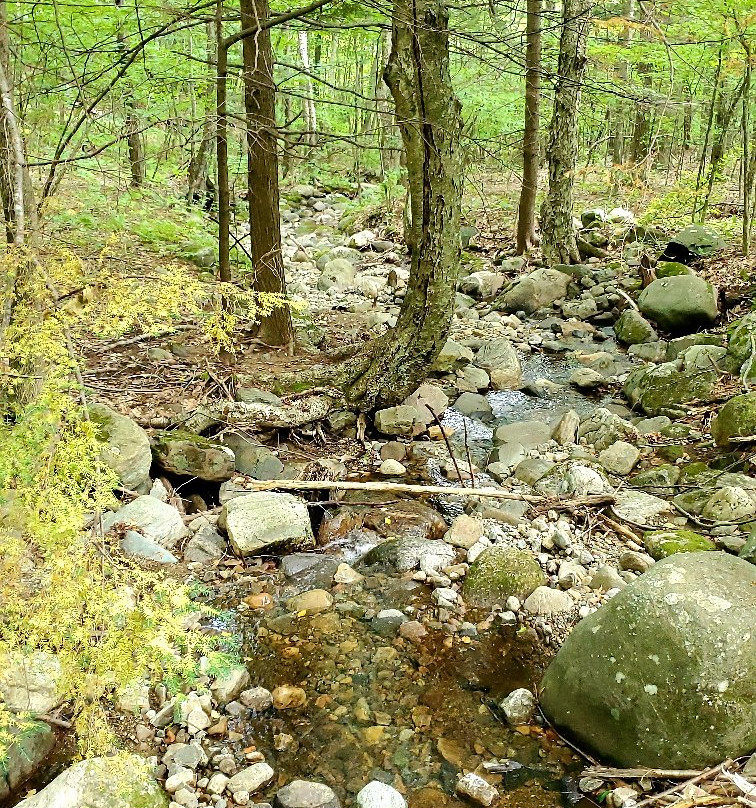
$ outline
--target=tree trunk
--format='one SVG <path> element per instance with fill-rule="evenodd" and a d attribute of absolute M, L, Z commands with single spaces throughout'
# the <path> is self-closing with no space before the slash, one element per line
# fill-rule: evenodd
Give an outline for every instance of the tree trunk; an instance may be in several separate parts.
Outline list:
<path fill-rule="evenodd" d="M 124 84 L 123 104 L 126 111 L 124 129 L 126 136 L 128 150 L 131 181 L 131 186 L 138 187 L 144 184 L 145 176 L 145 158 L 143 138 L 139 128 L 139 122 L 136 103 L 130 81 L 127 78 Z M 119 24 L 117 35 L 117 49 L 120 54 L 125 53 L 126 49 L 125 37 Z M 115 0 L 116 8 L 121 9 L 123 5 L 123 0 Z"/>
<path fill-rule="evenodd" d="M 625 160 L 626 146 L 626 130 L 625 123 L 627 111 L 627 101 L 621 98 L 616 101 L 611 110 L 614 128 L 612 135 L 612 164 L 616 166 L 623 164 Z M 633 33 L 632 23 L 635 15 L 635 0 L 627 0 L 625 7 L 625 16 L 628 24 L 623 27 L 620 40 L 624 48 L 628 48 L 631 44 Z M 629 65 L 626 59 L 622 58 L 616 69 L 616 78 L 620 87 L 625 87 L 629 77 Z"/>
<path fill-rule="evenodd" d="M 394 99 L 406 156 L 409 190 L 410 220 L 406 235 L 411 258 L 411 274 L 396 326 L 377 340 L 350 370 L 358 371 L 347 391 L 347 398 L 364 411 L 401 401 L 426 378 L 429 369 L 445 343 L 451 324 L 460 265 L 459 229 L 462 181 L 459 142 L 462 128 L 461 107 L 454 93 L 449 73 L 448 12 L 442 0 L 394 0 L 392 27 L 392 50 L 384 76 Z"/>
<path fill-rule="evenodd" d="M 210 158 L 215 132 L 215 126 L 216 112 L 213 108 L 210 91 L 214 76 L 214 68 L 213 63 L 217 61 L 216 39 L 213 28 L 213 23 L 209 22 L 207 26 L 206 53 L 208 90 L 203 96 L 204 100 L 203 126 L 201 140 L 196 152 L 192 156 L 188 169 L 188 183 L 187 198 L 190 203 L 202 201 L 213 202 L 215 197 L 210 179 Z"/>
<path fill-rule="evenodd" d="M 578 148 L 578 125 L 581 88 L 586 66 L 585 51 L 587 30 L 589 23 L 587 0 L 565 0 L 563 4 L 563 17 L 557 75 L 554 93 L 554 109 L 550 125 L 548 153 L 549 188 L 542 207 L 541 220 L 541 243 L 544 256 L 549 263 L 580 263 L 580 257 L 572 222 L 573 187 Z"/>
<path fill-rule="evenodd" d="M 298 43 L 300 56 L 304 70 L 305 88 L 305 97 L 303 100 L 303 107 L 306 131 L 306 142 L 310 145 L 315 145 L 317 142 L 317 119 L 314 95 L 314 84 L 312 79 L 309 55 L 308 36 L 306 29 L 298 31 Z"/>
<path fill-rule="evenodd" d="M 228 153 L 227 86 L 227 71 L 228 49 L 224 41 L 222 28 L 223 0 L 217 0 L 215 26 L 217 49 L 216 112 L 216 148 L 218 196 L 218 248 L 219 256 L 218 265 L 219 269 L 218 273 L 220 282 L 231 282 L 230 263 L 230 199 Z"/>
<path fill-rule="evenodd" d="M 521 255 L 537 243 L 535 215 L 538 184 L 539 153 L 540 149 L 539 127 L 541 39 L 541 0 L 527 0 L 527 32 L 525 90 L 525 108 L 523 150 L 523 176 L 518 210 L 517 237 L 516 252 Z"/>
<path fill-rule="evenodd" d="M 247 154 L 247 184 L 251 250 L 254 278 L 254 287 L 257 292 L 285 294 L 286 290 L 280 230 L 277 128 L 275 121 L 275 84 L 273 80 L 273 58 L 270 29 L 265 29 L 243 39 L 243 75 Z M 289 345 L 292 338 L 290 311 L 288 307 L 278 306 L 262 320 L 258 337 L 271 345 Z M 270 14 L 268 0 L 240 0 L 242 30 L 267 21 Z"/>

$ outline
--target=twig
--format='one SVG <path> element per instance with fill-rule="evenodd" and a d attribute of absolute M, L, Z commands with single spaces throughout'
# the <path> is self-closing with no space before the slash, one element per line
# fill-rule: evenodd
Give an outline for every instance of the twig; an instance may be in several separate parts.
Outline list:
<path fill-rule="evenodd" d="M 430 406 L 429 404 L 425 404 L 425 405 L 432 415 L 440 431 L 442 437 L 457 474 L 458 479 L 463 483 L 463 479 L 456 459 L 445 431 L 437 414 Z M 471 466 L 467 470 L 471 472 Z"/>
<path fill-rule="evenodd" d="M 701 770 L 687 770 L 640 768 L 613 768 L 600 766 L 586 768 L 582 773 L 582 777 L 593 777 L 607 779 L 641 779 L 645 777 L 667 779 L 682 779 L 686 780 L 703 774 Z"/>

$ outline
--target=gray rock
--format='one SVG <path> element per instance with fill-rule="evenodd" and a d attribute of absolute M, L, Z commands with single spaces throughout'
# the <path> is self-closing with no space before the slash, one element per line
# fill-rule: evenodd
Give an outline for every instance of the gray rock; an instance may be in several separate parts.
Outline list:
<path fill-rule="evenodd" d="M 607 591 L 614 589 L 622 589 L 627 585 L 625 580 L 620 576 L 618 571 L 609 565 L 604 565 L 597 570 L 592 577 L 589 584 L 591 589 Z"/>
<path fill-rule="evenodd" d="M 667 341 L 657 341 L 655 342 L 645 343 L 630 345 L 628 349 L 628 355 L 643 361 L 657 363 L 662 362 L 666 359 Z"/>
<path fill-rule="evenodd" d="M 606 377 L 602 374 L 596 371 L 586 367 L 577 369 L 570 375 L 569 383 L 581 390 L 594 390 L 606 385 L 607 381 Z"/>
<path fill-rule="evenodd" d="M 274 804 L 275 808 L 341 808 L 341 804 L 338 798 L 331 788 L 323 784 L 299 780 L 295 780 L 277 791 Z"/>
<path fill-rule="evenodd" d="M 144 494 L 123 506 L 118 512 L 106 514 L 103 518 L 103 527 L 106 532 L 116 525 L 120 525 L 127 529 L 131 527 L 137 529 L 142 535 L 167 549 L 172 549 L 178 541 L 186 536 L 188 531 L 177 509 L 150 496 Z"/>
<path fill-rule="evenodd" d="M 281 398 L 269 391 L 254 387 L 238 387 L 235 392 L 235 396 L 236 400 L 245 403 L 257 403 L 270 404 L 274 406 L 281 406 L 283 402 Z"/>
<path fill-rule="evenodd" d="M 249 794 L 254 794 L 271 781 L 275 773 L 273 769 L 265 762 L 258 762 L 242 770 L 231 777 L 226 786 L 228 791 L 233 795 L 239 792 L 246 792 Z"/>
<path fill-rule="evenodd" d="M 588 572 L 584 566 L 575 561 L 564 561 L 559 565 L 558 582 L 561 588 L 566 589 L 574 588 L 587 580 L 588 576 Z"/>
<path fill-rule="evenodd" d="M 676 416 L 685 414 L 687 408 L 682 405 L 698 400 L 707 400 L 718 380 L 718 372 L 713 368 L 709 370 L 683 370 L 682 359 L 677 360 L 658 365 L 639 368 L 631 373 L 624 385 L 623 392 L 633 406 L 639 405 L 648 415 L 669 414 Z"/>
<path fill-rule="evenodd" d="M 284 471 L 284 465 L 276 455 L 269 448 L 256 443 L 248 439 L 244 434 L 236 433 L 225 433 L 222 439 L 224 444 L 232 450 L 235 458 L 235 468 L 238 473 L 246 475 L 258 480 L 265 480 L 278 479 Z"/>
<path fill-rule="evenodd" d="M 520 386 L 522 377 L 520 361 L 516 351 L 509 340 L 504 338 L 485 341 L 479 349 L 475 357 L 475 365 L 488 371 L 492 383 L 495 389 L 501 390 L 506 389 L 515 389 Z"/>
<path fill-rule="evenodd" d="M 496 301 L 496 307 L 511 312 L 525 311 L 529 315 L 538 309 L 549 305 L 566 296 L 570 280 L 570 276 L 555 269 L 540 268 L 523 277 L 510 289 L 504 292 Z"/>
<path fill-rule="evenodd" d="M 534 485 L 551 471 L 555 466 L 554 462 L 539 458 L 529 458 L 519 463 L 514 474 L 515 478 L 529 485 Z"/>
<path fill-rule="evenodd" d="M 348 260 L 344 258 L 335 258 L 326 263 L 320 276 L 317 283 L 317 288 L 322 291 L 327 291 L 331 289 L 338 291 L 344 291 L 348 289 L 353 282 L 355 277 L 355 270 L 353 264 Z"/>
<path fill-rule="evenodd" d="M 611 473 L 623 476 L 629 475 L 640 458 L 640 451 L 633 445 L 624 441 L 617 441 L 599 453 L 599 461 L 604 468 Z"/>
<path fill-rule="evenodd" d="M 661 526 L 669 525 L 672 519 L 678 515 L 676 510 L 665 500 L 639 490 L 624 489 L 617 492 L 614 510 L 621 519 L 646 525 Z"/>
<path fill-rule="evenodd" d="M 578 432 L 579 437 L 584 439 L 587 444 L 591 445 L 598 451 L 602 451 L 617 441 L 622 440 L 631 443 L 638 442 L 639 434 L 637 430 L 632 424 L 606 408 L 598 408 L 581 422 Z"/>
<path fill-rule="evenodd" d="M 490 462 L 488 468 L 495 464 L 500 472 L 506 468 L 507 474 L 511 474 L 525 457 L 525 452 L 524 448 L 521 444 L 514 442 L 510 442 L 497 447 L 494 449 L 489 457 Z"/>
<path fill-rule="evenodd" d="M 535 615 L 550 615 L 568 612 L 573 610 L 575 603 L 571 597 L 564 591 L 544 586 L 538 586 L 525 600 L 523 605 L 526 611 Z"/>
<path fill-rule="evenodd" d="M 230 702 L 238 698 L 250 682 L 250 674 L 246 667 L 241 665 L 237 665 L 215 679 L 210 687 L 211 692 L 215 700 L 220 706 L 224 706 Z"/>
<path fill-rule="evenodd" d="M 590 318 L 598 313 L 598 309 L 596 301 L 593 297 L 589 297 L 567 302 L 562 305 L 562 313 L 565 318 L 573 318 L 583 320 Z"/>
<path fill-rule="evenodd" d="M 190 432 L 176 430 L 172 431 L 156 432 L 153 437 L 153 454 L 156 461 L 162 468 L 179 475 L 196 477 L 203 480 L 223 482 L 234 476 L 235 460 L 233 452 L 227 447 L 219 443 L 201 437 Z"/>
<path fill-rule="evenodd" d="M 750 379 L 756 378 L 756 359 L 755 355 L 756 337 L 756 312 L 751 312 L 736 322 L 735 328 L 730 332 L 727 348 L 727 368 L 732 372 Z"/>
<path fill-rule="evenodd" d="M 534 489 L 542 495 L 559 497 L 568 496 L 581 497 L 604 493 L 608 488 L 607 482 L 597 470 L 575 461 L 570 461 L 557 465 L 535 483 Z"/>
<path fill-rule="evenodd" d="M 529 421 L 520 421 L 499 426 L 495 431 L 494 437 L 495 443 L 517 443 L 526 448 L 534 448 L 548 442 L 551 437 L 551 431 L 550 425 L 541 421 L 533 420 Z"/>
<path fill-rule="evenodd" d="M 227 544 L 225 539 L 205 517 L 198 517 L 198 519 L 191 523 L 190 528 L 193 535 L 187 543 L 184 549 L 184 561 L 204 563 L 211 560 L 221 558 L 226 551 Z M 195 527 L 196 522 L 202 523 Z"/>
<path fill-rule="evenodd" d="M 411 436 L 422 431 L 425 425 L 425 419 L 417 407 L 406 405 L 399 405 L 376 411 L 374 420 L 376 429 L 386 435 L 396 435 Z"/>
<path fill-rule="evenodd" d="M 501 702 L 499 706 L 510 726 L 521 726 L 529 723 L 536 711 L 537 703 L 533 694 L 527 688 L 520 688 L 513 691 Z"/>
<path fill-rule="evenodd" d="M 456 385 L 459 390 L 474 393 L 481 390 L 486 390 L 490 384 L 490 378 L 487 372 L 481 368 L 478 368 L 472 365 L 466 365 L 465 367 L 457 371 L 457 378 Z"/>
<path fill-rule="evenodd" d="M 136 531 L 128 530 L 124 536 L 120 543 L 120 549 L 125 555 L 141 557 L 162 564 L 172 564 L 178 562 L 178 558 L 155 541 L 147 537 Z"/>
<path fill-rule="evenodd" d="M 357 808 L 407 808 L 407 803 L 403 796 L 394 788 L 379 781 L 371 781 L 356 794 L 356 802 Z"/>
<path fill-rule="evenodd" d="M 559 445 L 564 446 L 575 444 L 577 440 L 577 435 L 580 424 L 580 416 L 574 410 L 570 410 L 562 416 L 552 432 L 552 437 Z"/>
<path fill-rule="evenodd" d="M 502 287 L 506 279 L 502 274 L 489 271 L 477 271 L 461 279 L 459 286 L 460 291 L 477 299 L 482 299 L 492 297 L 498 293 Z"/>
<path fill-rule="evenodd" d="M 148 435 L 136 422 L 103 404 L 96 403 L 89 405 L 90 418 L 97 428 L 98 438 L 104 441 L 101 455 L 104 462 L 117 474 L 122 486 L 127 489 L 144 493 L 149 483 L 149 474 L 152 462 L 152 455 Z"/>
<path fill-rule="evenodd" d="M 463 365 L 472 362 L 474 358 L 474 354 L 469 348 L 458 343 L 448 338 L 430 369 L 436 372 L 443 373 L 450 372 Z"/>
<path fill-rule="evenodd" d="M 167 797 L 154 778 L 146 761 L 138 755 L 123 753 L 116 758 L 94 757 L 75 763 L 40 791 L 19 803 L 19 808 L 136 808 L 166 808 L 168 802 Z"/>
<path fill-rule="evenodd" d="M 628 550 L 622 553 L 619 558 L 619 566 L 621 570 L 637 572 L 642 574 L 646 572 L 654 565 L 655 561 L 650 555 L 640 552 Z"/>
<path fill-rule="evenodd" d="M 381 636 L 386 637 L 391 637 L 396 635 L 401 625 L 410 619 L 397 609 L 383 609 L 371 620 L 371 626 L 374 631 Z"/>
<path fill-rule="evenodd" d="M 264 687 L 258 686 L 242 692 L 239 696 L 239 700 L 241 704 L 257 713 L 261 713 L 273 706 L 273 697 L 271 692 Z"/>
<path fill-rule="evenodd" d="M 756 568 L 740 559 L 721 552 L 679 554 L 662 560 L 574 628 L 548 669 L 542 685 L 541 702 L 547 717 L 581 744 L 621 767 L 704 768 L 723 760 L 749 754 L 756 744 L 755 686 L 756 678 L 756 637 L 753 632 L 753 615 L 756 608 Z"/>
<path fill-rule="evenodd" d="M 419 568 L 425 571 L 437 571 L 454 563 L 455 555 L 454 549 L 444 542 L 431 539 L 426 539 L 415 536 L 404 536 L 386 541 L 373 548 L 365 557 L 363 562 L 368 565 L 378 564 L 394 569 L 399 572 L 405 572 Z"/>
<path fill-rule="evenodd" d="M 488 418 L 492 416 L 492 408 L 486 397 L 477 393 L 471 392 L 464 392 L 454 403 L 454 409 L 469 417 L 480 418 Z"/>
<path fill-rule="evenodd" d="M 702 513 L 704 517 L 718 521 L 739 521 L 756 515 L 756 500 L 745 490 L 736 486 L 725 486 L 716 491 L 704 506 Z"/>
<path fill-rule="evenodd" d="M 710 325 L 718 316 L 718 293 L 716 287 L 699 277 L 688 275 L 678 275 L 655 280 L 644 289 L 638 300 L 638 305 L 641 311 L 666 330 L 675 333 L 689 333 L 702 326 Z"/>
<path fill-rule="evenodd" d="M 670 425 L 672 422 L 670 418 L 666 416 L 657 416 L 655 417 L 642 419 L 635 424 L 636 428 L 641 435 L 646 435 L 658 433 L 665 427 Z"/>
<path fill-rule="evenodd" d="M 297 584 L 298 588 L 306 589 L 330 586 L 339 564 L 337 557 L 313 553 L 293 553 L 282 557 L 280 569 L 283 575 Z"/>
<path fill-rule="evenodd" d="M 437 416 L 439 420 L 449 405 L 449 399 L 438 385 L 429 383 L 424 383 L 401 403 L 414 408 L 418 411 L 417 422 L 427 425 L 434 423 Z"/>
<path fill-rule="evenodd" d="M 232 546 L 238 554 L 244 556 L 262 553 L 274 553 L 296 549 L 306 549 L 315 545 L 308 510 L 301 500 L 289 494 L 262 492 L 256 492 L 235 498 L 225 503 L 221 511 L 218 524 L 221 529 L 226 531 Z"/>
<path fill-rule="evenodd" d="M 497 789 L 486 781 L 484 778 L 472 772 L 462 775 L 457 783 L 455 789 L 457 793 L 478 804 L 489 808 L 498 799 L 499 795 Z"/>
<path fill-rule="evenodd" d="M 665 251 L 666 255 L 673 258 L 679 257 L 688 260 L 692 257 L 707 257 L 712 255 L 717 251 L 725 248 L 726 244 L 715 231 L 706 226 L 698 224 L 690 224 L 677 233 L 671 240 Z M 676 244 L 683 248 L 682 254 L 675 248 Z"/>

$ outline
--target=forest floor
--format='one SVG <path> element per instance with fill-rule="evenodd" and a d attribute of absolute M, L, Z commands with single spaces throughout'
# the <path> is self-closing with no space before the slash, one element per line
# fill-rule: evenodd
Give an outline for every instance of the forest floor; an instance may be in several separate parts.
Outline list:
<path fill-rule="evenodd" d="M 463 281 L 448 352 L 428 376 L 434 388 L 408 406 L 432 405 L 442 418 L 406 426 L 396 412 L 378 430 L 335 405 L 326 418 L 278 430 L 215 425 L 211 440 L 234 448 L 237 473 L 222 481 L 204 472 L 215 456 L 203 455 L 188 475 L 155 463 L 153 496 L 161 496 L 188 527 L 165 574 L 189 582 L 218 615 L 195 628 L 236 637 L 246 672 L 213 689 L 205 726 L 164 717 L 176 705 L 153 693 L 121 727 L 128 746 L 141 754 L 162 756 L 184 742 L 202 747 L 203 756 L 179 768 L 167 758 L 159 773 L 165 779 L 188 767 L 194 774 L 172 791 L 175 804 L 225 807 L 250 799 L 232 776 L 265 762 L 273 769 L 253 790 L 252 800 L 272 799 L 293 779 L 328 785 L 346 808 L 372 806 L 354 796 L 374 780 L 404 795 L 411 808 L 476 804 L 525 808 L 563 805 L 710 804 L 737 806 L 743 792 L 716 771 L 700 785 L 609 770 L 581 777 L 593 757 L 567 743 L 539 711 L 506 701 L 520 687 L 535 693 L 548 661 L 574 628 L 654 565 L 647 533 L 693 527 L 713 546 L 737 555 L 747 543 L 749 521 L 694 515 L 692 523 L 673 506 L 679 476 L 695 466 L 714 475 L 696 487 L 710 498 L 725 485 L 756 492 L 753 463 L 747 452 L 725 453 L 712 446 L 708 425 L 723 401 L 741 389 L 737 378 L 721 375 L 705 400 L 688 401 L 676 417 L 632 411 L 621 390 L 630 373 L 647 361 L 661 363 L 697 342 L 657 341 L 655 356 L 630 355 L 614 334 L 615 316 L 639 285 L 638 252 L 629 249 L 628 222 L 601 225 L 609 242 L 607 259 L 588 261 L 564 305 L 558 299 L 525 318 L 495 307 L 496 295 L 538 265 L 537 255 L 523 262 L 513 257 L 509 213 L 491 209 L 502 194 L 495 188 L 467 219 L 478 231 L 464 255 Z M 219 358 L 199 317 L 181 317 L 175 301 L 164 301 L 167 317 L 147 317 L 153 334 L 77 334 L 88 396 L 135 420 L 155 439 L 203 405 L 233 400 L 291 403 L 303 390 L 279 383 L 284 372 L 306 375 L 324 356 L 379 335 L 396 318 L 408 272 L 395 217 L 346 195 L 300 185 L 288 190 L 282 211 L 287 275 L 293 299 L 308 306 L 292 310 L 297 338 L 295 355 L 260 343 L 244 324 L 236 330 L 233 362 Z M 92 190 L 66 196 L 52 215 L 43 250 L 70 249 L 90 266 L 93 288 L 106 276 L 163 277 L 173 265 L 211 284 L 210 237 L 201 215 L 148 193 L 115 200 Z M 230 528 L 218 523 L 229 502 L 265 479 L 291 479 L 384 482 L 386 491 L 324 491 L 304 494 L 315 541 L 280 552 L 249 556 L 226 543 Z M 544 582 L 532 603 L 526 590 L 501 597 L 473 591 L 467 575 L 477 558 L 492 548 L 508 548 L 531 558 Z M 705 335 L 720 343 L 727 323 L 748 311 L 756 266 L 732 247 L 696 265 L 697 272 L 721 287 L 730 309 Z M 405 498 L 393 484 L 500 487 L 512 500 L 455 494 Z M 655 794 L 675 782 L 681 787 L 674 799 L 656 801 Z M 95 300 L 79 291 L 77 306 L 97 305 Z M 611 507 L 590 500 L 603 493 L 613 498 Z M 43 785 L 63 766 L 62 760 L 36 784 Z M 124 502 L 139 502 L 136 492 L 124 492 Z"/>

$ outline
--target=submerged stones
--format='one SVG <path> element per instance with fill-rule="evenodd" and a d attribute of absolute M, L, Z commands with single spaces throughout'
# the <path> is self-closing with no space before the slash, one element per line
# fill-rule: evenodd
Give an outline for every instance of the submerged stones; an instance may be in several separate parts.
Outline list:
<path fill-rule="evenodd" d="M 548 718 L 594 752 L 621 766 L 649 766 L 669 768 L 704 768 L 729 757 L 735 758 L 750 752 L 756 744 L 756 690 L 756 637 L 753 630 L 753 615 L 756 608 L 756 569 L 744 560 L 719 552 L 677 554 L 659 562 L 575 627 L 548 669 L 542 684 L 542 706 Z"/>
<path fill-rule="evenodd" d="M 546 583 L 546 577 L 537 562 L 529 552 L 498 546 L 493 546 L 481 553 L 472 564 L 464 583 L 463 594 L 466 602 L 473 606 L 484 608 L 491 608 L 496 605 L 504 605 L 508 597 L 513 596 L 523 600 L 538 587 Z"/>
<path fill-rule="evenodd" d="M 338 798 L 331 788 L 324 784 L 299 780 L 295 780 L 282 788 L 277 792 L 274 804 L 275 808 L 341 808 L 341 804 Z"/>

